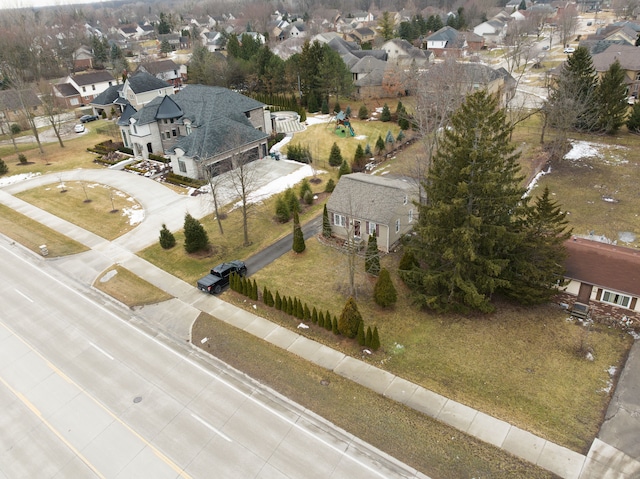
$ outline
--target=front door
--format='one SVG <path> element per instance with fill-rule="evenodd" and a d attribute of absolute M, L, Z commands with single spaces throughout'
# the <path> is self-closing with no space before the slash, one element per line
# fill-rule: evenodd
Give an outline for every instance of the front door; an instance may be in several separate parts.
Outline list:
<path fill-rule="evenodd" d="M 360 228 L 361 222 L 357 220 L 354 220 L 354 236 L 360 237 Z"/>

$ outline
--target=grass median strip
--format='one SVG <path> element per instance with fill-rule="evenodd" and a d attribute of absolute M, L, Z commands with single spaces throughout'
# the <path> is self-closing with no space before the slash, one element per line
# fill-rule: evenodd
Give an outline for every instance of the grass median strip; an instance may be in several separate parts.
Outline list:
<path fill-rule="evenodd" d="M 46 245 L 49 252 L 49 257 L 65 256 L 87 251 L 88 248 L 74 240 L 53 230 L 42 224 L 3 205 L 0 205 L 0 232 L 34 252 L 40 253 L 40 245 Z"/>
<path fill-rule="evenodd" d="M 195 322 L 193 329 L 193 343 L 234 367 L 378 448 L 435 479 L 451 479 L 476 477 L 533 479 L 554 478 L 554 474 L 519 459 L 497 448 L 491 446 L 361 386 L 254 337 L 203 312 Z M 205 343 L 201 343 L 203 338 L 208 338 Z"/>
<path fill-rule="evenodd" d="M 96 279 L 93 286 L 109 295 L 131 308 L 144 305 L 157 303 L 171 299 L 172 296 L 148 282 L 137 276 L 130 271 L 120 266 L 115 266 L 107 270 Z"/>

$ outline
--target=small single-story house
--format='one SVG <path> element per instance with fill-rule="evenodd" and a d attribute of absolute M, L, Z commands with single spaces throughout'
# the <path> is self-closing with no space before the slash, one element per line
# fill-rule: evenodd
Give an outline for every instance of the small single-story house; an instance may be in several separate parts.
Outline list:
<path fill-rule="evenodd" d="M 341 177 L 327 203 L 327 208 L 333 236 L 346 240 L 351 240 L 366 246 L 370 235 L 375 233 L 379 250 L 388 253 L 403 235 L 411 231 L 418 217 L 418 209 L 414 202 L 418 199 L 415 194 L 416 188 L 407 181 L 359 173 L 353 173 Z"/>
<path fill-rule="evenodd" d="M 619 322 L 625 319 L 633 321 L 636 326 L 640 326 L 640 264 L 640 250 L 600 242 L 588 239 L 573 237 L 564 243 L 568 254 L 565 264 L 566 272 L 565 276 L 569 283 L 562 288 L 558 299 L 573 308 L 576 302 L 588 306 L 592 318 L 597 321 L 611 321 Z"/>

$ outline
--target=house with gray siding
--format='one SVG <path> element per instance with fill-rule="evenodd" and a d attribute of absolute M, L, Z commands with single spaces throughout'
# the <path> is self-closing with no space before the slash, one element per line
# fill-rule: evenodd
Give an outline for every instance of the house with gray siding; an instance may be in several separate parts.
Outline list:
<path fill-rule="evenodd" d="M 415 204 L 417 198 L 415 185 L 400 179 L 393 179 L 361 173 L 353 173 L 341 177 L 327 203 L 327 208 L 333 236 L 346 240 L 352 240 L 363 245 L 367 243 L 370 235 L 375 233 L 379 250 L 389 252 L 402 236 L 411 231 L 418 218 L 418 210 Z"/>

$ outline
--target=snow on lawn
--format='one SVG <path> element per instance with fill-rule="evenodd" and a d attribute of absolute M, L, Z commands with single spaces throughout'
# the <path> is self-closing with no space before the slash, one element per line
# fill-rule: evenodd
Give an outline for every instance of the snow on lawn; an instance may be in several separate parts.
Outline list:
<path fill-rule="evenodd" d="M 305 165 L 291 173 L 267 184 L 258 189 L 249 196 L 248 203 L 257 203 L 276 194 L 280 193 L 295 185 L 307 177 L 310 177 L 314 175 L 314 171 L 309 165 Z M 234 204 L 234 208 L 240 207 L 242 203 L 239 201 Z M 321 174 L 325 171 L 316 170 L 316 174 Z"/>
<path fill-rule="evenodd" d="M 0 187 L 11 185 L 40 175 L 40 173 L 22 173 L 24 174 L 19 174 L 6 177 L 0 177 Z"/>
<path fill-rule="evenodd" d="M 135 225 L 141 223 L 144 219 L 145 216 L 144 209 L 142 209 L 140 205 L 134 205 L 130 208 L 123 208 L 122 213 L 123 216 L 127 216 L 129 219 L 129 225 Z"/>
<path fill-rule="evenodd" d="M 616 163 L 627 162 L 627 160 L 614 155 L 611 150 L 627 150 L 627 147 L 616 145 L 610 145 L 585 141 L 571 140 L 572 149 L 564 156 L 564 159 L 571 160 L 579 160 L 585 158 L 597 158 L 603 160 L 605 159 L 605 153 L 609 153 L 609 160 Z"/>

